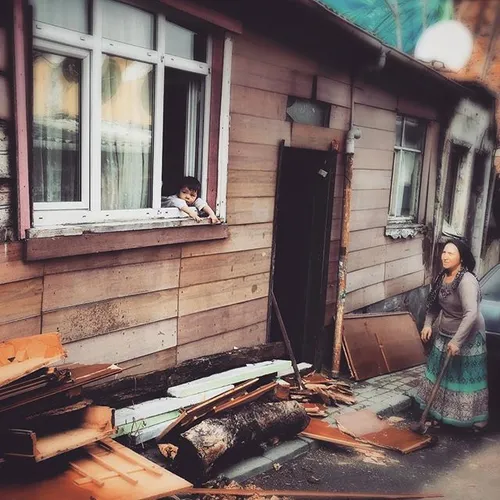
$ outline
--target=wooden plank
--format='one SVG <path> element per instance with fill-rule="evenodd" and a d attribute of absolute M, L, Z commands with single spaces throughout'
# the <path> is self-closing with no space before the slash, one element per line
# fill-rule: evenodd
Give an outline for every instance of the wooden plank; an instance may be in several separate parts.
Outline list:
<path fill-rule="evenodd" d="M 312 439 L 352 448 L 358 449 L 363 448 L 363 449 L 370 448 L 370 446 L 360 442 L 339 430 L 338 428 L 331 425 L 327 422 L 323 420 L 312 419 L 305 430 L 300 433 L 299 435 Z"/>
<path fill-rule="evenodd" d="M 1 244 L 0 257 L 0 264 L 22 260 L 23 256 L 23 249 L 22 242 L 17 241 L 15 242 L 5 242 Z"/>
<path fill-rule="evenodd" d="M 350 273 L 357 270 L 373 266 L 384 263 L 386 260 L 386 246 L 382 245 L 375 247 L 369 248 L 349 253 L 348 262 L 348 272 Z"/>
<path fill-rule="evenodd" d="M 278 152 L 278 147 L 274 146 L 242 143 L 231 141 L 229 145 L 229 170 L 258 170 L 275 172 L 277 168 Z"/>
<path fill-rule="evenodd" d="M 383 130 L 373 129 L 375 128 L 360 127 L 361 131 L 361 138 L 357 141 L 357 145 L 359 148 L 390 151 L 394 151 L 396 136 L 394 132 Z"/>
<path fill-rule="evenodd" d="M 348 108 L 351 106 L 351 88 L 349 84 L 344 83 L 320 76 L 317 77 L 317 92 L 316 94 L 317 100 Z"/>
<path fill-rule="evenodd" d="M 274 197 L 275 193 L 276 172 L 266 171 L 258 171 L 230 170 L 228 173 L 228 183 L 227 194 L 228 198 L 235 197 L 245 197 L 249 198 L 266 197 Z"/>
<path fill-rule="evenodd" d="M 342 218 L 343 204 L 343 198 L 341 197 L 334 197 L 332 207 L 332 218 Z"/>
<path fill-rule="evenodd" d="M 166 261 L 152 262 L 84 271 L 79 271 L 45 276 L 44 283 L 43 312 L 45 312 L 66 307 L 149 292 L 174 288 L 178 287 L 180 262 L 179 258 Z"/>
<path fill-rule="evenodd" d="M 422 270 L 411 274 L 390 280 L 389 280 L 384 283 L 386 297 L 390 297 L 404 293 L 417 288 L 424 285 L 425 273 L 426 271 Z"/>
<path fill-rule="evenodd" d="M 352 190 L 352 196 L 351 207 L 353 211 L 377 209 L 385 209 L 387 215 L 390 198 L 390 189 L 383 189 L 379 190 L 373 189 L 375 190 Z"/>
<path fill-rule="evenodd" d="M 385 236 L 385 230 L 382 228 L 373 228 L 364 230 L 351 232 L 350 235 L 349 251 L 352 252 L 363 249 L 385 245 L 387 240 Z"/>
<path fill-rule="evenodd" d="M 286 120 L 287 96 L 285 95 L 271 92 L 242 86 L 233 84 L 231 87 L 231 102 L 230 109 L 231 113 L 237 113 L 245 115 L 249 115 L 257 117 L 268 118 L 275 120 Z"/>
<path fill-rule="evenodd" d="M 272 241 L 272 223 L 266 223 L 262 224 L 254 224 L 229 227 L 229 238 L 219 242 L 211 242 L 185 245 L 182 249 L 182 258 L 205 255 L 233 252 L 237 251 L 271 247 Z"/>
<path fill-rule="evenodd" d="M 331 147 L 334 140 L 339 147 L 343 151 L 346 132 L 345 131 L 328 128 L 317 127 L 298 123 L 293 123 L 291 131 L 291 147 L 328 151 Z"/>
<path fill-rule="evenodd" d="M 55 333 L 39 335 L 8 340 L 0 344 L 0 386 L 3 386 L 35 371 L 39 369 L 50 365 L 64 358 L 66 354 L 61 344 L 61 340 L 59 335 Z"/>
<path fill-rule="evenodd" d="M 348 273 L 347 282 L 347 289 L 349 293 L 354 291 L 374 284 L 383 282 L 384 280 L 385 264 L 377 264 L 379 265 L 372 266 Z"/>
<path fill-rule="evenodd" d="M 64 346 L 68 353 L 69 358 L 74 362 L 82 363 L 109 362 L 117 363 L 148 355 L 175 346 L 177 342 L 177 318 L 144 325 L 133 328 L 97 336 L 65 344 Z"/>
<path fill-rule="evenodd" d="M 362 210 L 354 210 L 351 212 L 350 231 L 356 231 L 366 229 L 381 227 L 385 227 L 387 224 L 388 211 L 384 208 L 382 209 Z"/>
<path fill-rule="evenodd" d="M 283 121 L 268 119 L 233 113 L 231 116 L 230 141 L 259 144 L 266 145 L 277 146 L 281 140 L 285 140 L 285 145 L 290 145 L 291 135 L 291 123 Z"/>
<path fill-rule="evenodd" d="M 389 170 L 392 172 L 393 167 L 394 151 L 392 150 L 368 149 L 366 148 L 356 147 L 355 160 L 355 168 L 365 170 Z"/>
<path fill-rule="evenodd" d="M 394 111 L 390 111 L 360 104 L 356 104 L 354 110 L 354 125 L 361 127 L 366 127 L 376 129 L 389 131 L 395 134 L 396 128 L 396 114 Z"/>
<path fill-rule="evenodd" d="M 41 277 L 45 266 L 41 263 L 26 263 L 21 260 L 17 261 L 12 261 L 0 263 L 0 284 L 9 283 L 27 280 L 32 278 Z"/>
<path fill-rule="evenodd" d="M 42 291 L 42 278 L 35 278 L 30 280 L 0 285 L 0 304 L 2 304 L 2 313 L 0 316 L 0 324 L 3 324 L 23 319 L 37 317 L 41 315 Z"/>
<path fill-rule="evenodd" d="M 353 292 L 348 293 L 346 300 L 346 312 L 351 312 L 372 304 L 376 303 L 385 299 L 386 295 L 384 283 L 377 283 L 377 284 L 361 288 Z"/>
<path fill-rule="evenodd" d="M 243 36 L 236 38 L 234 46 L 234 54 L 240 56 L 246 57 L 277 66 L 303 72 L 308 74 L 315 75 L 318 71 L 318 64 L 316 60 L 306 55 L 302 55 L 295 50 L 287 46 L 280 44 L 261 35 L 247 32 Z"/>
<path fill-rule="evenodd" d="M 178 320 L 178 344 L 180 345 L 215 336 L 234 330 L 238 330 L 266 320 L 268 307 L 266 298 L 262 298 L 250 301 L 180 317 Z"/>
<path fill-rule="evenodd" d="M 357 103 L 372 106 L 378 108 L 391 110 L 395 111 L 397 107 L 397 96 L 391 93 L 373 85 L 365 83 L 361 85 L 357 85 L 355 89 L 354 96 L 355 103 Z"/>
<path fill-rule="evenodd" d="M 156 246 L 171 245 L 196 241 L 206 241 L 223 239 L 227 237 L 228 230 L 226 225 L 189 225 L 191 226 L 169 227 L 158 229 L 154 229 L 112 232 L 108 233 L 89 233 L 73 236 L 65 236 L 46 238 L 29 238 L 26 242 L 26 260 L 40 260 L 52 258 L 108 252 L 127 249 L 152 247 Z"/>
<path fill-rule="evenodd" d="M 120 366 L 123 370 L 122 372 L 114 376 L 112 380 L 117 380 L 122 378 L 133 377 L 150 373 L 162 371 L 175 366 L 177 362 L 176 352 L 176 348 L 172 347 L 154 353 L 129 360 L 120 362 Z"/>
<path fill-rule="evenodd" d="M 0 120 L 12 120 L 12 112 L 11 105 L 12 101 L 10 89 L 10 85 L 7 77 L 0 73 Z"/>
<path fill-rule="evenodd" d="M 183 316 L 207 310 L 256 299 L 267 296 L 269 284 L 269 273 L 263 273 L 255 275 L 236 278 L 223 281 L 191 286 L 185 288 L 181 288 L 179 294 L 179 316 Z"/>
<path fill-rule="evenodd" d="M 62 335 L 63 343 L 72 342 L 99 335 L 126 329 L 171 318 L 177 316 L 178 289 L 164 290 L 99 302 L 43 313 L 42 332 L 57 331 Z"/>
<path fill-rule="evenodd" d="M 329 128 L 340 130 L 348 131 L 350 127 L 350 107 L 344 107 L 335 105 L 331 105 L 330 110 L 330 115 Z"/>
<path fill-rule="evenodd" d="M 340 219 L 333 219 L 332 222 L 330 236 L 330 240 L 332 241 L 340 239 L 341 232 L 342 220 Z"/>
<path fill-rule="evenodd" d="M 8 47 L 7 40 L 7 33 L 5 27 L 0 27 L 0 71 L 4 71 L 8 70 L 9 64 L 9 56 L 7 48 Z"/>
<path fill-rule="evenodd" d="M 227 220 L 229 224 L 240 224 L 259 223 L 272 222 L 274 214 L 274 198 L 272 197 L 249 198 L 237 197 L 229 197 L 227 200 Z"/>
<path fill-rule="evenodd" d="M 413 256 L 404 258 L 390 262 L 386 263 L 385 270 L 385 280 L 391 280 L 403 276 L 411 274 L 423 270 L 424 267 L 422 255 L 418 254 Z"/>
<path fill-rule="evenodd" d="M 232 253 L 189 258 L 181 260 L 181 266 L 180 287 L 185 287 L 189 286 L 247 276 L 269 272 L 270 264 L 270 249 L 259 249 Z M 204 270 L 200 275 L 200 269 Z"/>
<path fill-rule="evenodd" d="M 386 170 L 364 170 L 355 168 L 353 172 L 352 186 L 354 190 L 387 190 L 391 188 L 392 171 Z"/>
<path fill-rule="evenodd" d="M 3 324 L 0 325 L 0 342 L 13 338 L 24 337 L 35 335 L 41 333 L 41 316 L 34 317 Z"/>
<path fill-rule="evenodd" d="M 308 99 L 312 97 L 313 79 L 313 75 L 295 71 L 293 69 L 265 63 L 265 62 L 237 55 L 233 53 L 232 64 L 232 83 L 253 88 L 279 93 L 287 96 L 291 95 Z"/>
<path fill-rule="evenodd" d="M 422 118 L 430 120 L 439 120 L 439 114 L 438 110 L 431 106 L 421 102 L 416 101 L 400 96 L 399 95 L 397 103 L 397 109 L 399 113 L 419 118 Z"/>
<path fill-rule="evenodd" d="M 63 259 L 51 260 L 44 262 L 44 274 L 54 274 L 73 271 L 112 267 L 124 265 L 167 260 L 179 258 L 181 254 L 181 245 L 174 245 L 172 246 L 167 246 L 144 248 L 127 250 L 112 252 L 108 252 L 101 254 L 70 257 Z"/>

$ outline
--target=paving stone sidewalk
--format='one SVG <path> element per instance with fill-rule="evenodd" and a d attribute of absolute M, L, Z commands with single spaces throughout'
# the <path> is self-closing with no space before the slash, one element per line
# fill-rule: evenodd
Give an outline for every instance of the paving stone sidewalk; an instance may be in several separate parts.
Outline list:
<path fill-rule="evenodd" d="M 326 420 L 334 425 L 337 415 L 364 409 L 369 409 L 382 416 L 388 416 L 403 411 L 411 405 L 411 396 L 419 382 L 424 369 L 424 365 L 399 372 L 381 376 L 360 382 L 349 381 L 354 391 L 357 401 L 356 405 L 334 407 L 330 408 Z M 313 440 L 300 437 L 282 443 L 265 451 L 261 456 L 254 457 L 241 461 L 222 472 L 226 477 L 241 482 L 261 473 L 272 469 L 275 464 L 282 464 L 297 457 L 317 448 L 320 444 Z"/>

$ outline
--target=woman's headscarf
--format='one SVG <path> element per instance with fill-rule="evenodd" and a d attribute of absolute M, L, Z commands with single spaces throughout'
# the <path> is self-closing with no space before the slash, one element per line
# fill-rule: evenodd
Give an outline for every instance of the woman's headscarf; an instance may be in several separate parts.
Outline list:
<path fill-rule="evenodd" d="M 460 269 L 451 285 L 449 293 L 451 293 L 457 289 L 464 275 L 468 272 L 472 274 L 476 266 L 476 262 L 471 250 L 465 242 L 457 239 L 450 239 L 445 244 L 445 246 L 450 243 L 456 246 L 460 255 L 461 265 L 461 269 Z M 438 297 L 444 278 L 446 275 L 446 270 L 442 270 L 434 281 L 427 299 L 427 310 L 432 309 L 438 302 Z"/>

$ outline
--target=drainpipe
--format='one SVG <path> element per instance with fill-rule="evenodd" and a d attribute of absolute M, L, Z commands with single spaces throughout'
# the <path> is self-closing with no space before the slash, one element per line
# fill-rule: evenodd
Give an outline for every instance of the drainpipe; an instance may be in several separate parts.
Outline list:
<path fill-rule="evenodd" d="M 361 131 L 357 128 L 353 126 L 354 102 L 354 78 L 351 79 L 351 102 L 350 129 L 347 134 L 346 145 L 346 161 L 344 177 L 343 202 L 343 207 L 341 237 L 338 267 L 338 286 L 334 334 L 334 343 L 332 369 L 332 376 L 339 376 L 342 344 L 342 338 L 343 322 L 345 306 L 347 278 L 347 264 L 350 229 L 351 203 L 352 193 L 352 177 L 354 161 L 355 144 L 355 140 L 361 138 Z"/>

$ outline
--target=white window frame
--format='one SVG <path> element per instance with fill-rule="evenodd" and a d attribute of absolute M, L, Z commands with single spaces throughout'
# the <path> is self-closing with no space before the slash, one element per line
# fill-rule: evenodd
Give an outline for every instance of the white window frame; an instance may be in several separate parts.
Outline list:
<path fill-rule="evenodd" d="M 424 160 L 427 130 L 427 125 L 423 131 L 422 146 L 421 150 L 410 148 L 403 146 L 394 145 L 394 154 L 392 174 L 388 220 L 388 224 L 411 225 L 418 224 L 419 214 L 420 194 L 421 186 L 424 170 Z M 414 208 L 414 215 L 410 216 L 396 216 L 390 214 L 393 198 L 401 189 L 401 185 L 398 181 L 398 175 L 401 170 L 401 161 L 402 155 L 399 156 L 399 168 L 396 169 L 396 162 L 398 157 L 396 154 L 397 151 L 410 152 L 420 154 L 420 171 L 416 188 L 417 195 Z M 407 119 L 415 120 L 422 124 L 426 124 L 424 120 L 407 115 L 399 114 L 402 120 L 402 128 L 401 132 L 402 144 L 404 140 L 405 126 Z"/>
<path fill-rule="evenodd" d="M 205 63 L 174 56 L 165 52 L 165 15 L 155 13 L 155 49 L 148 49 L 102 38 L 102 5 L 100 0 L 93 0 L 90 7 L 92 11 L 91 34 L 83 34 L 34 20 L 34 50 L 46 51 L 85 59 L 85 71 L 82 64 L 81 93 L 81 142 L 82 202 L 33 203 L 33 226 L 40 227 L 82 224 L 148 220 L 153 219 L 184 219 L 188 217 L 175 208 L 161 208 L 164 76 L 165 68 L 169 67 L 205 76 L 201 131 L 199 145 L 200 149 L 202 194 L 206 192 L 208 183 L 208 158 L 210 111 L 212 39 L 207 35 L 207 62 Z M 121 57 L 153 64 L 155 77 L 153 103 L 152 143 L 153 147 L 152 206 L 148 208 L 129 210 L 101 210 L 101 63 L 103 54 Z"/>

